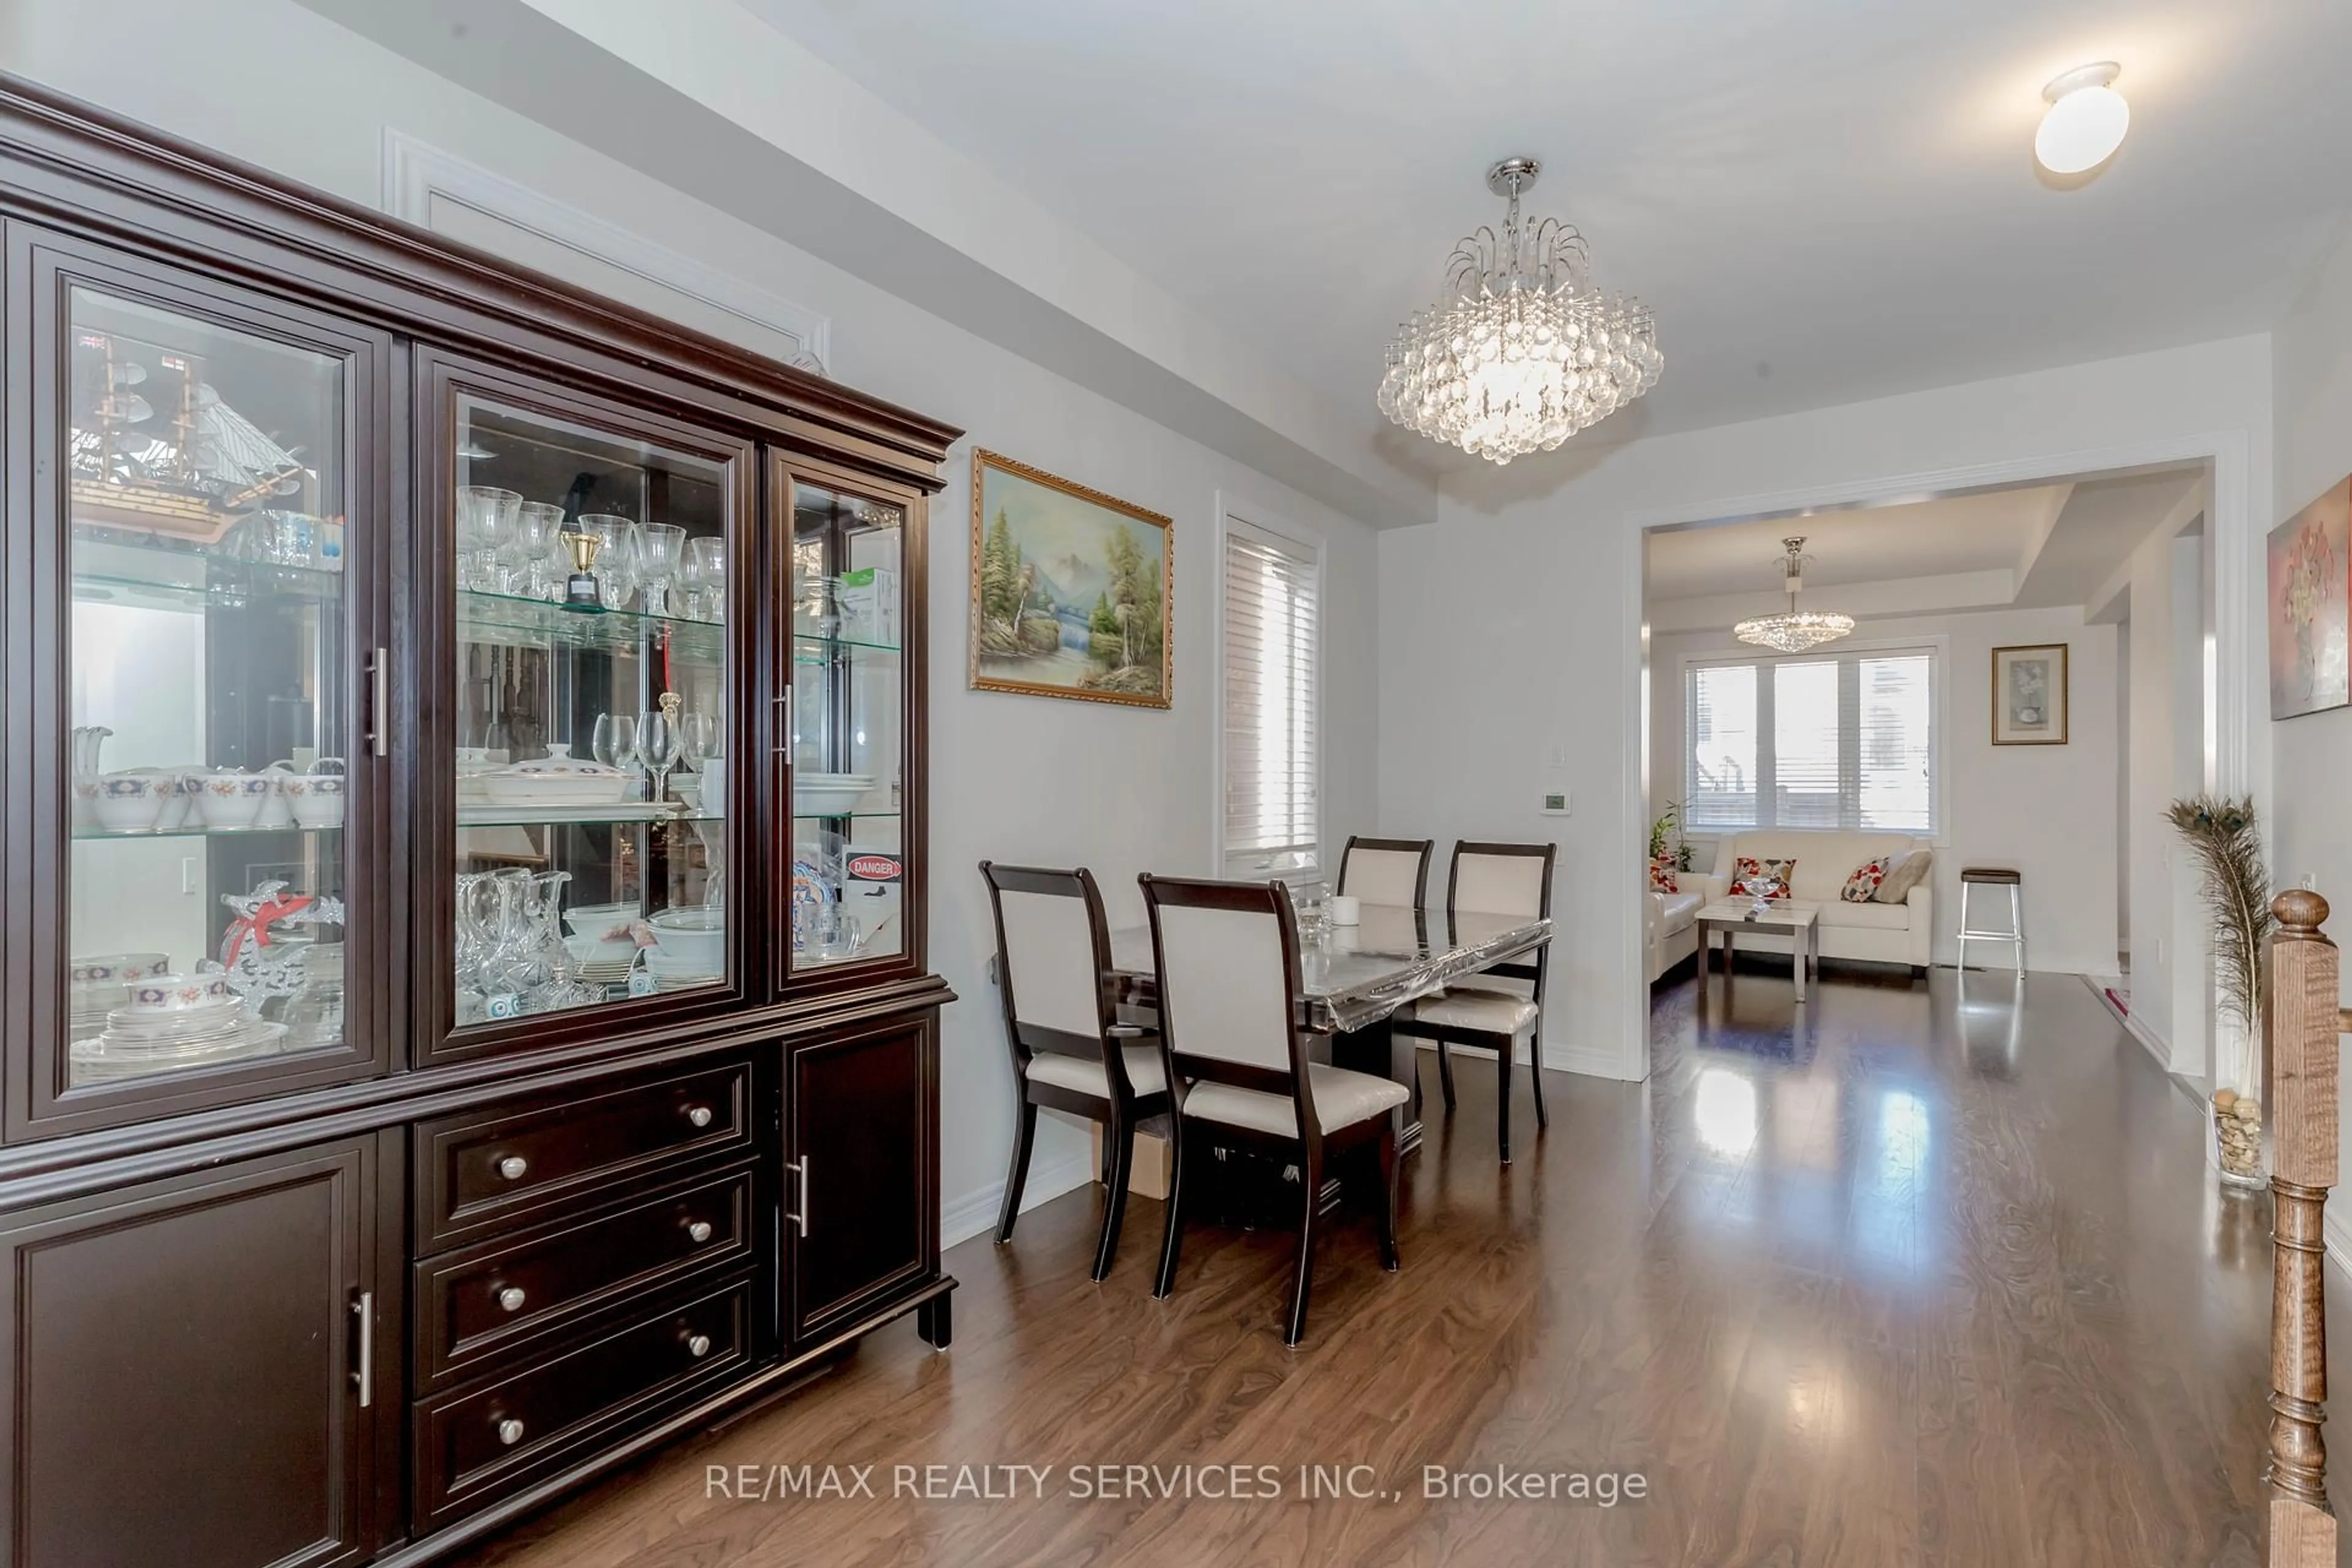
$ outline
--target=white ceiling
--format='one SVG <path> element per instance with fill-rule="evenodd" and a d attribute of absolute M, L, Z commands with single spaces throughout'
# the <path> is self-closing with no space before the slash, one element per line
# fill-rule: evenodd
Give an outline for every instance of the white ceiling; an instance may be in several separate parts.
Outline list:
<path fill-rule="evenodd" d="M 1808 557 L 1803 605 L 1841 610 L 1862 618 L 2021 607 L 2096 606 L 2134 551 L 2160 526 L 2183 524 L 2202 469 L 2189 467 L 1987 491 L 1897 505 L 1820 511 L 1802 516 L 1734 521 L 1654 531 L 1648 538 L 1647 598 L 1654 631 L 1718 628 L 1730 619 L 1785 605 L 1779 587 L 1783 538 L 1802 535 Z"/>
<path fill-rule="evenodd" d="M 1978 494 L 1906 505 L 1820 512 L 1810 515 L 1655 532 L 1649 542 L 1649 592 L 1657 600 L 1759 592 L 1778 593 L 1784 537 L 1802 536 L 1810 561 L 1804 576 L 1808 591 L 1854 584 L 2018 569 L 2030 563 L 2066 501 L 2072 486 L 2056 485 Z"/>
<path fill-rule="evenodd" d="M 1187 303 L 1277 357 L 1314 391 L 1368 421 L 1383 345 L 1398 320 L 1436 293 L 1454 239 L 1500 215 L 1480 175 L 1498 156 L 1532 153 L 1547 165 L 1530 211 L 1568 216 L 1587 234 L 1602 284 L 1638 291 L 1655 307 L 1668 369 L 1652 397 L 1580 440 L 1688 428 L 2270 328 L 2347 211 L 2352 6 L 2340 0 L 1964 0 L 1602 3 L 1599 0 L 1195 0 L 1150 6 L 1053 0 L 742 0 L 748 7 Z M 2057 189 L 2030 160 L 2042 81 L 2067 67 L 2117 58 L 2135 129 L 2116 161 L 2076 189 Z"/>

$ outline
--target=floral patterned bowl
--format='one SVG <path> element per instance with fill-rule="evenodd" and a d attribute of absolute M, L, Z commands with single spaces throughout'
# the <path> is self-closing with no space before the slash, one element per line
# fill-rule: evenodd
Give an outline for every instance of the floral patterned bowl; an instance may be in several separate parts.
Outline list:
<path fill-rule="evenodd" d="M 123 1011 L 135 1015 L 167 1014 L 236 1005 L 239 999 L 225 973 L 215 972 L 153 976 L 131 982 Z"/>

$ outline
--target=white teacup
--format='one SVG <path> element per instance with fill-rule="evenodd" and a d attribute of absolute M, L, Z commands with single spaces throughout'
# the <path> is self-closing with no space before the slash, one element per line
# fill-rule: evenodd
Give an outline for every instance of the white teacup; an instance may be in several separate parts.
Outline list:
<path fill-rule="evenodd" d="M 143 771 L 100 774 L 92 807 L 99 826 L 111 832 L 152 831 L 157 825 L 168 795 L 169 781 L 163 775 Z"/>
<path fill-rule="evenodd" d="M 271 776 L 232 770 L 194 775 L 202 781 L 196 807 L 205 827 L 216 829 L 249 828 L 255 826 L 278 787 L 278 781 Z"/>
<path fill-rule="evenodd" d="M 323 828 L 340 826 L 344 821 L 347 782 L 341 775 L 313 774 L 298 776 L 282 781 L 282 789 L 295 823 L 304 828 Z"/>

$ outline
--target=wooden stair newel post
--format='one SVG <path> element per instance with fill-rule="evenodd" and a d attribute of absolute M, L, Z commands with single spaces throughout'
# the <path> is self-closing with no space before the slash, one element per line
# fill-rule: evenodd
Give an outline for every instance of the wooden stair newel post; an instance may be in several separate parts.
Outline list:
<path fill-rule="evenodd" d="M 2335 1568 L 2337 1526 L 2325 1489 L 2326 1363 L 2323 1223 L 2327 1191 L 2337 1180 L 2338 951 L 2320 931 L 2329 909 L 2318 893 L 2297 890 L 2278 896 L 2273 907 L 2280 924 L 2270 950 L 2270 1114 L 2273 1135 L 2274 1257 L 2269 1485 L 2269 1568 Z"/>

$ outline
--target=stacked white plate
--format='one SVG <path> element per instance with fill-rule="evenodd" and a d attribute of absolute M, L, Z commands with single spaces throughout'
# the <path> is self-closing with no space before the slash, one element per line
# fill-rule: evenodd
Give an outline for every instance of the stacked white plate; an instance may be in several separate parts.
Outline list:
<path fill-rule="evenodd" d="M 77 1041 L 70 1047 L 73 1079 L 84 1082 L 179 1070 L 271 1053 L 287 1032 L 284 1026 L 255 1018 L 238 999 L 217 1004 L 162 1013 L 119 1006 L 109 1013 L 105 1028 L 97 1037 Z"/>
<path fill-rule="evenodd" d="M 680 958 L 656 948 L 646 950 L 640 960 L 647 974 L 652 977 L 657 994 L 719 984 L 723 979 L 723 972 L 711 967 L 707 960 Z"/>

